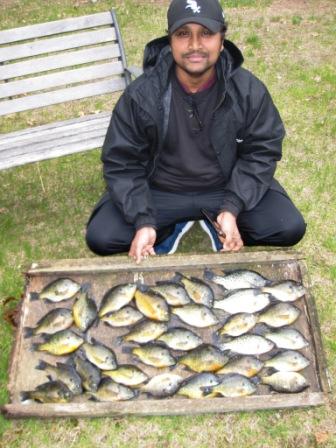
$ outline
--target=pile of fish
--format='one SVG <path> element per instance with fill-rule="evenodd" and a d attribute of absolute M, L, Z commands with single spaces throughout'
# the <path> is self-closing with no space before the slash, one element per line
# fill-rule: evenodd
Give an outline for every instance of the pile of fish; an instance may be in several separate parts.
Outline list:
<path fill-rule="evenodd" d="M 308 346 L 308 342 L 298 330 L 291 326 L 301 315 L 301 310 L 292 303 L 302 298 L 306 292 L 303 285 L 292 280 L 272 282 L 256 272 L 242 269 L 218 274 L 207 268 L 202 279 L 179 273 L 169 280 L 159 281 L 154 285 L 127 283 L 114 286 L 105 293 L 98 305 L 92 297 L 89 284 L 80 284 L 69 278 L 59 278 L 44 287 L 40 293 L 31 293 L 29 299 L 50 302 L 55 306 L 64 301 L 67 305 L 54 308 L 41 318 L 33 328 L 25 328 L 26 337 L 39 339 L 31 344 L 32 351 L 45 352 L 56 357 L 54 364 L 40 359 L 35 368 L 44 372 L 48 380 L 31 391 L 22 392 L 21 399 L 56 403 L 73 401 L 78 395 L 99 401 L 129 400 L 145 394 L 157 398 L 180 396 L 191 398 L 234 397 L 256 394 L 260 385 L 266 385 L 276 392 L 293 393 L 302 391 L 310 386 L 302 372 L 311 362 L 299 351 Z M 104 334 L 111 332 L 111 343 L 109 347 L 92 337 L 89 330 L 104 323 Z M 119 363 L 116 352 L 128 353 L 129 364 Z M 115 329 L 123 329 L 125 333 L 114 338 Z M 65 357 L 65 362 L 59 362 L 59 357 Z"/>

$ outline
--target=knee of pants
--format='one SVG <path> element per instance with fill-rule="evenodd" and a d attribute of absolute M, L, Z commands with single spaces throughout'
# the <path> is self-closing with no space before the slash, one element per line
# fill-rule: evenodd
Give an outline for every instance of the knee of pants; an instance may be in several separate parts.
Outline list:
<path fill-rule="evenodd" d="M 278 236 L 281 241 L 282 245 L 287 246 L 291 246 L 297 244 L 303 237 L 306 231 L 306 224 L 304 220 L 300 214 L 293 219 L 286 222 L 281 230 L 278 235 Z"/>
<path fill-rule="evenodd" d="M 88 247 L 91 251 L 97 255 L 105 256 L 119 253 L 123 252 L 122 248 L 112 247 L 110 242 L 105 239 L 103 235 L 99 233 L 95 232 L 88 226 L 86 234 L 86 242 Z M 124 251 L 128 250 L 126 249 L 126 247 Z"/>

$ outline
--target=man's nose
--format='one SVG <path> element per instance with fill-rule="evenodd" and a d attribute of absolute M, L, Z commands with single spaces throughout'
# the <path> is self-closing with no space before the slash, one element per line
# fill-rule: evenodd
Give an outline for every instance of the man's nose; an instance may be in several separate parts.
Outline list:
<path fill-rule="evenodd" d="M 199 49 L 201 46 L 201 41 L 200 37 L 196 34 L 192 34 L 190 37 L 189 42 L 189 48 L 195 50 Z"/>

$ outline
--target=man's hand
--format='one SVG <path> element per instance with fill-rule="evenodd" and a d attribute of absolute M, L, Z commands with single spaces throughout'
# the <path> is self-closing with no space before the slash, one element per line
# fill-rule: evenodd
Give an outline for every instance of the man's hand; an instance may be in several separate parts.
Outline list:
<path fill-rule="evenodd" d="M 148 255 L 156 255 L 153 247 L 155 243 L 156 239 L 156 230 L 151 227 L 143 227 L 137 231 L 132 241 L 131 246 L 129 252 L 129 256 L 134 258 L 137 264 L 141 262 L 142 259 L 147 258 Z"/>
<path fill-rule="evenodd" d="M 225 239 L 219 236 L 220 241 L 223 243 L 223 249 L 220 251 L 236 251 L 240 250 L 243 246 L 243 242 L 240 235 L 236 222 L 236 218 L 231 212 L 225 211 L 217 215 L 217 222 L 219 226 L 221 231 L 225 234 Z"/>

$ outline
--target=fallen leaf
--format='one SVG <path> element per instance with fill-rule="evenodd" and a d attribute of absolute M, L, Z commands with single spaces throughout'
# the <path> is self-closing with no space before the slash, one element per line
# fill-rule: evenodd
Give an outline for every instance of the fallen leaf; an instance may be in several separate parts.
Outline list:
<path fill-rule="evenodd" d="M 322 432 L 317 432 L 315 433 L 315 437 L 317 444 L 322 444 L 328 441 L 330 436 L 328 432 L 324 432 L 320 431 Z"/>

